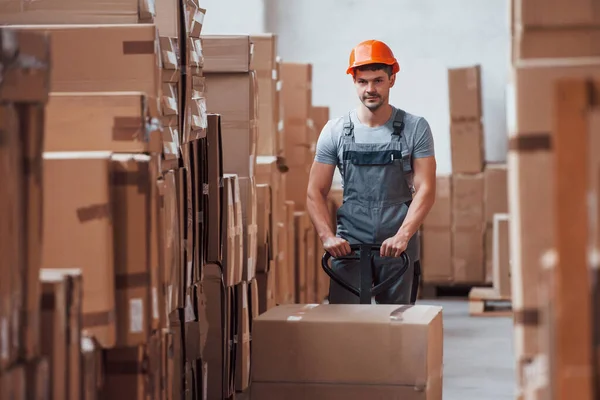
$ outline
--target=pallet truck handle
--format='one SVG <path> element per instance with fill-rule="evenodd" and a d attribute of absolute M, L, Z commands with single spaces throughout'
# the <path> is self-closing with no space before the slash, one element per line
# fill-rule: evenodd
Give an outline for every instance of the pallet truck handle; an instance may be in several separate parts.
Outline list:
<path fill-rule="evenodd" d="M 386 290 L 394 283 L 400 279 L 408 269 L 410 262 L 409 256 L 404 251 L 400 257 L 402 260 L 402 267 L 397 269 L 391 276 L 371 289 L 370 287 L 365 289 L 373 296 L 377 295 Z M 371 283 L 372 281 L 372 261 L 373 257 L 372 252 L 381 250 L 381 245 L 373 244 L 355 244 L 350 246 L 352 253 L 360 252 L 360 256 L 353 255 L 336 258 L 339 259 L 354 259 L 361 260 L 362 263 L 369 262 L 369 270 L 371 273 Z M 329 260 L 332 256 L 327 250 L 322 257 L 322 267 L 325 273 L 334 281 L 357 297 L 361 298 L 361 289 L 352 285 L 333 270 L 329 265 Z M 361 268 L 361 274 L 367 269 Z"/>

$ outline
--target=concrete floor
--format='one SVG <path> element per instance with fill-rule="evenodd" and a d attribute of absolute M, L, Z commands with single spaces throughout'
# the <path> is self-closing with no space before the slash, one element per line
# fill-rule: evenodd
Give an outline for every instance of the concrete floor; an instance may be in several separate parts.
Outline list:
<path fill-rule="evenodd" d="M 468 312 L 467 302 L 462 300 L 420 300 L 418 304 L 428 304 L 439 305 L 443 307 L 444 327 L 444 383 L 443 400 L 515 400 L 515 383 L 512 323 L 511 318 L 491 317 L 469 317 Z"/>

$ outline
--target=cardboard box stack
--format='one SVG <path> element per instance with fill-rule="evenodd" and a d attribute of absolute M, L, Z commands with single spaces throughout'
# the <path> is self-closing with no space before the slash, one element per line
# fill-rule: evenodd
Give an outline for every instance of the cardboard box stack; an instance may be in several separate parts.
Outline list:
<path fill-rule="evenodd" d="M 565 358 L 562 353 L 566 348 L 559 343 L 577 343 L 583 348 L 588 339 L 568 337 L 576 332 L 583 336 L 587 329 L 573 321 L 587 314 L 585 303 L 575 299 L 569 302 L 569 311 L 553 312 L 555 301 L 570 301 L 567 293 L 587 293 L 588 286 L 578 288 L 566 276 L 578 277 L 579 282 L 586 282 L 587 270 L 582 272 L 579 260 L 585 256 L 573 250 L 570 254 L 563 253 L 557 258 L 551 257 L 553 249 L 563 250 L 564 237 L 556 235 L 567 220 L 557 218 L 563 207 L 554 200 L 563 192 L 571 193 L 571 185 L 555 186 L 565 177 L 553 176 L 553 170 L 560 171 L 556 158 L 561 153 L 557 148 L 571 142 L 565 139 L 558 140 L 556 136 L 568 133 L 560 130 L 563 110 L 568 115 L 571 106 L 581 119 L 581 110 L 589 107 L 574 96 L 564 94 L 555 98 L 557 82 L 564 78 L 597 80 L 600 76 L 600 60 L 597 56 L 600 21 L 594 0 L 567 1 L 554 1 L 551 7 L 540 7 L 537 1 L 513 0 L 511 4 L 513 57 L 507 109 L 509 130 L 508 174 L 510 223 L 510 245 L 512 268 L 512 293 L 515 327 L 515 350 L 517 358 L 517 384 L 520 398 L 546 398 L 552 387 L 559 389 L 560 396 L 564 395 L 565 383 L 570 381 L 572 387 L 588 388 L 589 375 L 585 373 L 587 366 L 579 363 L 581 354 Z M 583 371 L 571 379 L 564 373 L 564 367 Z M 579 398 L 592 398 L 580 392 L 569 392 Z M 569 131 L 570 138 L 582 137 L 583 133 Z M 580 221 L 573 215 L 569 226 L 576 226 Z M 567 314 L 574 316 L 572 321 L 561 319 Z M 553 274 L 557 280 L 556 287 L 551 283 Z M 573 154 L 578 154 L 576 149 L 565 149 Z M 565 305 L 557 305 L 556 310 L 564 310 Z M 581 175 L 585 172 L 579 171 L 569 177 Z M 559 263 L 545 262 L 556 258 Z M 583 199 L 574 201 L 587 202 Z"/>
<path fill-rule="evenodd" d="M 41 399 L 50 397 L 50 380 L 49 359 L 44 349 L 40 332 L 50 335 L 42 326 L 42 287 L 38 277 L 41 267 L 42 239 L 40 233 L 43 222 L 42 205 L 43 194 L 41 162 L 44 137 L 43 122 L 45 117 L 52 70 L 50 38 L 42 33 L 25 32 L 4 27 L 0 29 L 0 68 L 3 78 L 0 87 L 0 171 L 3 181 L 0 197 L 0 252 L 2 256 L 0 260 L 0 361 L 0 399 Z"/>

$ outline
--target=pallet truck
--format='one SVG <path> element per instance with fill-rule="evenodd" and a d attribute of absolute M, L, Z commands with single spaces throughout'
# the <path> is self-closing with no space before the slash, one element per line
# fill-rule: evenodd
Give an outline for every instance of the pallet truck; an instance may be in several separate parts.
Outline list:
<path fill-rule="evenodd" d="M 352 254 L 347 256 L 336 258 L 339 260 L 359 260 L 360 264 L 360 288 L 355 287 L 348 282 L 329 266 L 329 260 L 332 256 L 327 250 L 322 257 L 322 268 L 329 277 L 345 289 L 359 298 L 361 304 L 372 304 L 372 298 L 377 295 L 388 289 L 406 273 L 410 264 L 410 259 L 406 252 L 401 253 L 402 265 L 393 275 L 373 287 L 373 266 L 373 252 L 380 251 L 382 245 L 372 244 L 354 244 L 350 246 Z M 419 266 L 415 264 L 415 274 L 411 290 L 411 303 L 414 304 L 416 297 L 419 282 L 418 279 L 420 275 Z"/>

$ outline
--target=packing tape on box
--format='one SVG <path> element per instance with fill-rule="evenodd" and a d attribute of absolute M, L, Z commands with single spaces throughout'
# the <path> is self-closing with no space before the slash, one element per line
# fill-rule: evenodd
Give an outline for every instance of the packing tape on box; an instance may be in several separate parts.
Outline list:
<path fill-rule="evenodd" d="M 301 321 L 303 317 L 303 315 L 307 313 L 309 311 L 319 306 L 319 304 L 307 304 L 302 307 L 300 311 L 299 311 L 294 314 L 287 317 L 287 321 L 294 322 Z"/>
<path fill-rule="evenodd" d="M 143 55 L 154 54 L 156 49 L 156 45 L 155 41 L 151 40 L 144 41 L 123 41 L 123 54 L 128 55 Z"/>
<path fill-rule="evenodd" d="M 90 328 L 110 325 L 114 321 L 115 317 L 115 311 L 104 311 L 102 312 L 96 312 L 84 313 L 82 316 L 82 328 Z"/>
<path fill-rule="evenodd" d="M 118 274 L 115 275 L 115 287 L 117 290 L 121 290 L 133 288 L 141 288 L 146 287 L 150 285 L 150 272 L 138 272 L 140 273 Z"/>
<path fill-rule="evenodd" d="M 98 219 L 109 218 L 111 217 L 111 213 L 110 204 L 106 203 L 104 204 L 100 204 L 92 205 L 85 207 L 81 207 L 76 210 L 78 220 L 82 223 Z"/>
<path fill-rule="evenodd" d="M 552 142 L 550 133 L 537 133 L 539 134 L 516 136 L 510 138 L 508 145 L 509 151 L 519 152 L 523 152 L 546 151 L 552 150 Z"/>

